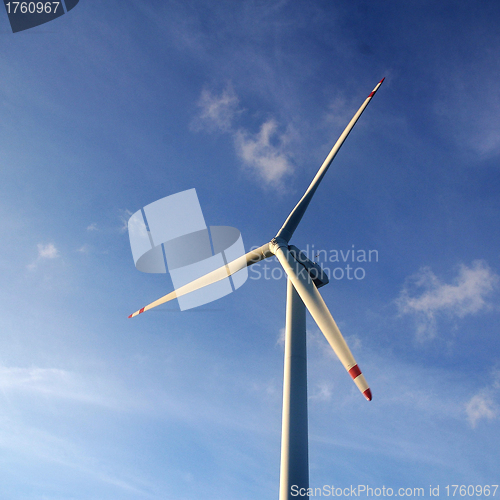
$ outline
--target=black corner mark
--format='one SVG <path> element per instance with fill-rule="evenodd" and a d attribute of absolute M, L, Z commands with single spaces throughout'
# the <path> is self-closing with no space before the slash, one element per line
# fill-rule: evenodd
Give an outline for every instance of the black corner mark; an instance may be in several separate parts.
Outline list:
<path fill-rule="evenodd" d="M 68 12 L 72 9 L 78 4 L 79 0 L 65 0 L 66 12 Z"/>
<path fill-rule="evenodd" d="M 13 33 L 29 29 L 53 20 L 65 14 L 63 0 L 54 1 L 50 0 L 30 1 L 22 1 L 3 0 Z M 78 4 L 79 0 L 65 0 L 66 13 Z"/>

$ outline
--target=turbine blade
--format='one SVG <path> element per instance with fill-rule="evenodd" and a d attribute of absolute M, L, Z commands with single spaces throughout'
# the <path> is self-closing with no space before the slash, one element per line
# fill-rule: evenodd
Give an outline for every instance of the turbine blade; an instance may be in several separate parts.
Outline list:
<path fill-rule="evenodd" d="M 369 95 L 349 123 L 335 144 L 303 196 L 289 215 L 279 232 L 277 233 L 276 238 L 281 238 L 288 242 L 291 238 L 302 218 L 316 190 L 340 148 L 368 104 L 381 85 L 385 78 L 383 78 Z"/>
<path fill-rule="evenodd" d="M 135 312 L 128 317 L 131 318 L 157 306 L 194 291 L 222 280 L 246 267 L 272 256 L 273 255 L 269 248 L 269 243 L 267 243 L 255 250 L 251 251 L 227 264 L 177 289 Z"/>
<path fill-rule="evenodd" d="M 356 385 L 368 401 L 372 399 L 371 391 L 337 325 L 313 281 L 305 269 L 291 254 L 286 245 L 282 245 L 273 249 L 275 254 L 299 295 L 315 321 L 343 365 L 353 379 Z"/>

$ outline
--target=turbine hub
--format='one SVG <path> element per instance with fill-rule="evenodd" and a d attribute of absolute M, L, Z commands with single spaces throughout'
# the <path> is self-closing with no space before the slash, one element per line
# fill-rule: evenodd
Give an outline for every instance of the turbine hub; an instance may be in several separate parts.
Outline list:
<path fill-rule="evenodd" d="M 274 237 L 269 244 L 269 248 L 272 253 L 275 254 L 279 247 L 280 248 L 284 248 L 288 250 L 288 243 L 284 238 Z"/>

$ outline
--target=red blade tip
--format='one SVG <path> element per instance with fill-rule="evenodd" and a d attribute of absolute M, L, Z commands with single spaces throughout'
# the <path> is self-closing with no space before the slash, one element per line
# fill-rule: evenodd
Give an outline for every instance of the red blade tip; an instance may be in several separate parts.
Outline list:
<path fill-rule="evenodd" d="M 368 401 L 370 401 L 372 400 L 372 396 L 370 388 L 367 388 L 363 393 L 363 394 Z"/>
<path fill-rule="evenodd" d="M 385 77 L 383 78 L 382 79 L 379 83 L 381 84 L 385 79 Z"/>
<path fill-rule="evenodd" d="M 128 318 L 132 318 L 133 314 L 132 314 L 128 316 Z"/>

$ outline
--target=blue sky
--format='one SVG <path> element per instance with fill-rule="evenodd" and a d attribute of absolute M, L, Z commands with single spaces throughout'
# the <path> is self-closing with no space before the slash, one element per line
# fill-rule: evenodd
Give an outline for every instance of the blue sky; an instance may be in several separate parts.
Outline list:
<path fill-rule="evenodd" d="M 142 274 L 135 269 L 126 230 L 127 217 L 154 200 L 195 187 L 208 224 L 238 227 L 248 250 L 273 238 L 354 112 L 381 78 L 387 78 L 338 154 L 291 242 L 304 250 L 378 250 L 378 260 L 361 264 L 365 279 L 333 279 L 321 292 L 372 388 L 373 402 L 365 402 L 310 317 L 308 322 L 310 486 L 425 487 L 452 484 L 498 484 L 500 394 L 499 285 L 500 98 L 498 93 L 500 4 L 491 1 L 281 2 L 134 2 L 109 0 L 105 6 L 82 0 L 74 10 L 50 23 L 12 35 L 6 15 L 1 17 L 0 160 L 1 301 L 0 332 L 0 497 L 13 500 L 146 499 L 272 499 L 278 496 L 285 297 L 286 280 L 249 279 L 239 290 L 216 302 L 182 314 L 172 302 L 129 321 L 127 315 L 172 290 L 168 276 Z M 346 263 L 319 261 L 332 271 Z"/>

